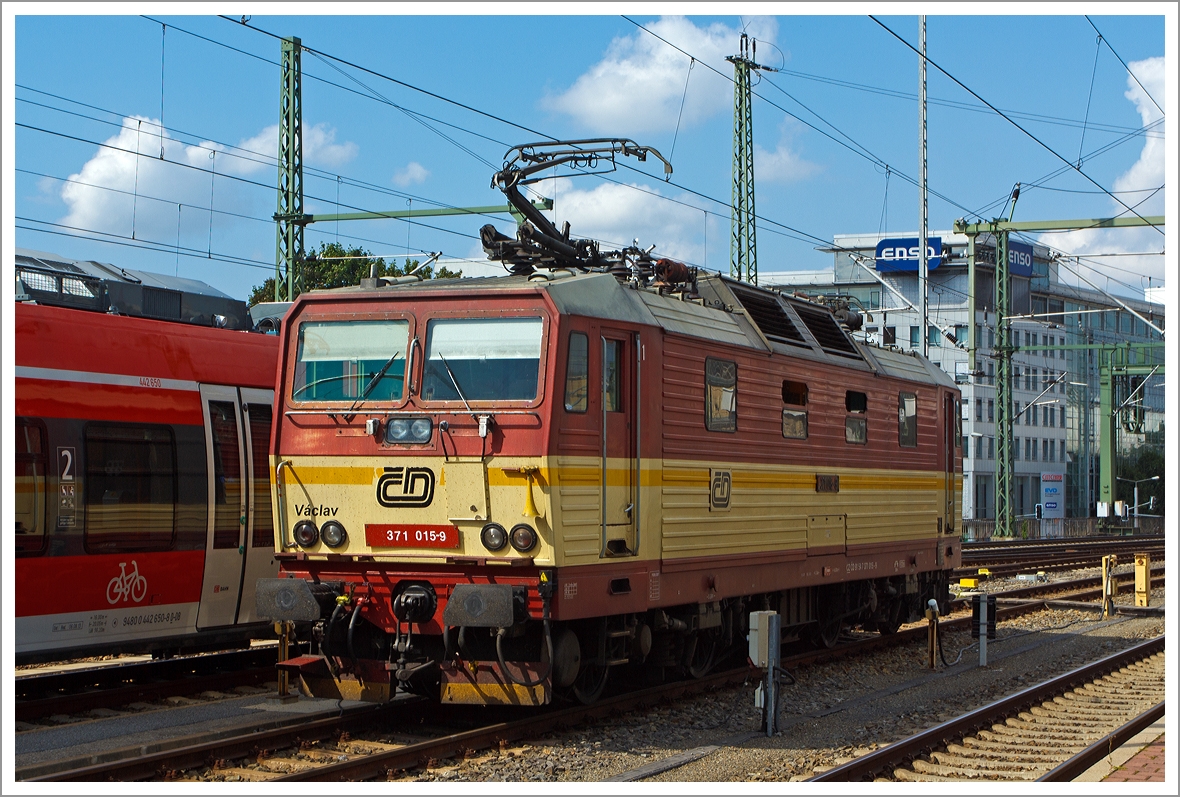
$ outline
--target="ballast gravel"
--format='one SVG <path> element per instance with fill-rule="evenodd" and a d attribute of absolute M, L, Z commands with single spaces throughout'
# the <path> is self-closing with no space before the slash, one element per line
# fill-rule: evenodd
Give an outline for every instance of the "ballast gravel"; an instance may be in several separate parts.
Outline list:
<path fill-rule="evenodd" d="M 783 731 L 769 739 L 760 730 L 762 712 L 754 707 L 754 684 L 721 689 L 675 705 L 665 705 L 468 758 L 435 762 L 431 767 L 404 773 L 396 780 L 422 782 L 535 781 L 598 781 L 627 776 L 643 766 L 715 744 L 718 749 L 680 766 L 646 777 L 646 781 L 692 781 L 735 782 L 804 780 L 814 774 L 1084 664 L 1164 633 L 1163 617 L 1121 617 L 1103 621 L 1095 612 L 1052 608 L 999 623 L 997 639 L 989 642 L 989 666 L 978 667 L 978 652 L 967 632 L 948 632 L 943 635 L 943 653 L 952 666 L 928 670 L 924 641 L 795 670 L 795 684 L 783 687 L 779 721 Z M 1152 605 L 1163 606 L 1164 589 L 1155 589 Z"/>

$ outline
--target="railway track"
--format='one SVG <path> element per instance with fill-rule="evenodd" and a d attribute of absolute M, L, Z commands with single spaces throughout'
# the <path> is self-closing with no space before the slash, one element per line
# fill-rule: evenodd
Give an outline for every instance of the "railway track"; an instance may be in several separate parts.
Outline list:
<path fill-rule="evenodd" d="M 99 666 L 16 678 L 14 682 L 15 716 L 17 720 L 27 722 L 55 715 L 77 715 L 97 709 L 110 709 L 136 702 L 150 702 L 172 697 L 258 685 L 276 679 L 277 645 L 256 648 L 118 665 Z"/>
<path fill-rule="evenodd" d="M 590 707 L 556 708 L 516 721 L 505 721 L 454 732 L 439 729 L 430 701 L 415 699 L 349 710 L 331 718 L 199 744 L 146 756 L 141 755 L 39 776 L 29 780 L 101 780 L 192 779 L 192 770 L 213 767 L 218 776 L 254 781 L 319 780 L 357 780 L 379 778 L 441 760 L 476 756 L 480 750 L 502 748 L 516 740 L 533 738 L 548 731 L 574 726 L 587 721 L 743 681 L 751 675 L 749 668 L 738 668 L 697 680 L 667 684 L 606 699 Z M 873 635 L 830 649 L 784 655 L 783 666 L 792 667 L 815 664 L 926 638 L 924 624 L 889 635 Z M 999 607 L 997 619 L 1006 620 L 1042 609 L 1046 602 L 1037 598 L 1056 589 L 1057 599 L 1084 599 L 1099 592 L 1095 581 L 1091 579 L 1038 585 L 1020 590 L 1024 603 Z M 969 629 L 970 617 L 946 618 L 939 624 L 944 631 Z M 397 734 L 381 733 L 383 726 L 405 729 Z M 1062 588 L 1074 588 L 1061 596 Z"/>
<path fill-rule="evenodd" d="M 993 543 L 964 543 L 963 548 L 963 565 L 954 571 L 954 577 L 974 575 L 980 567 L 987 567 L 994 576 L 1007 576 L 1025 572 L 1041 570 L 1049 572 L 1100 566 L 1101 557 L 1112 554 L 1119 556 L 1122 563 L 1132 562 L 1135 553 L 1148 552 L 1154 561 L 1162 561 L 1165 553 L 1163 536 L 1150 535 L 1130 538 L 1093 538 L 1073 540 L 1023 541 L 997 544 Z"/>
<path fill-rule="evenodd" d="M 810 778 L 815 782 L 880 780 L 913 781 L 1020 781 L 1068 779 L 1102 757 L 1104 739 L 1108 745 L 1127 738 L 1163 714 L 1165 689 L 1164 672 L 1164 637 L 1160 636 L 968 713 Z"/>

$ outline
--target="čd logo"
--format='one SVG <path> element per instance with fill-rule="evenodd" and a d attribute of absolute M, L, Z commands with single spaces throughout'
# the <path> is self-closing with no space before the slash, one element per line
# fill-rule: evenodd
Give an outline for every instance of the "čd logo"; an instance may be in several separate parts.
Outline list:
<path fill-rule="evenodd" d="M 710 489 L 710 507 L 714 510 L 728 510 L 730 503 L 732 484 L 731 470 L 711 470 Z"/>
<path fill-rule="evenodd" d="M 390 508 L 405 507 L 428 507 L 433 499 L 435 487 L 435 475 L 430 468 L 385 467 L 383 475 L 379 477 L 376 486 L 376 500 L 381 506 Z"/>

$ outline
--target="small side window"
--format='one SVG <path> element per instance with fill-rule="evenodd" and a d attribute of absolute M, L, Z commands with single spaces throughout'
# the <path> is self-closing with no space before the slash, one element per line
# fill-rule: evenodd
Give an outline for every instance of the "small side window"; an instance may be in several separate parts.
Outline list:
<path fill-rule="evenodd" d="M 846 443 L 862 445 L 867 444 L 867 396 L 864 392 L 852 391 L 846 391 L 846 410 L 849 414 L 846 418 Z"/>
<path fill-rule="evenodd" d="M 784 380 L 782 388 L 782 399 L 785 404 L 799 406 L 806 406 L 808 402 L 808 387 L 806 383 Z"/>
<path fill-rule="evenodd" d="M 588 339 L 585 333 L 575 331 L 570 333 L 568 354 L 564 405 L 567 412 L 586 413 L 588 405 Z"/>
<path fill-rule="evenodd" d="M 711 431 L 736 432 L 736 375 L 737 367 L 735 362 L 710 358 L 706 358 L 705 378 L 706 386 L 706 428 Z"/>
<path fill-rule="evenodd" d="M 898 427 L 899 445 L 902 447 L 917 448 L 917 397 L 914 393 L 900 392 L 898 406 Z"/>
<path fill-rule="evenodd" d="M 782 412 L 782 433 L 784 438 L 793 439 L 806 439 L 808 435 L 808 414 L 806 410 L 784 408 Z M 797 407 L 805 407 L 808 402 L 808 387 L 806 383 L 789 380 L 784 380 L 782 387 L 782 398 L 785 405 Z"/>

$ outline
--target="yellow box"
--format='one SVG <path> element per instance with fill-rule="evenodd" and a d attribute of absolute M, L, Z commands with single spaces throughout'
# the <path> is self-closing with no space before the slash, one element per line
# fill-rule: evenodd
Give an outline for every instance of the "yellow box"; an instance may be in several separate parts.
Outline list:
<path fill-rule="evenodd" d="M 979 579 L 974 577 L 961 577 L 959 583 L 961 588 L 968 588 L 973 589 L 978 587 Z"/>

